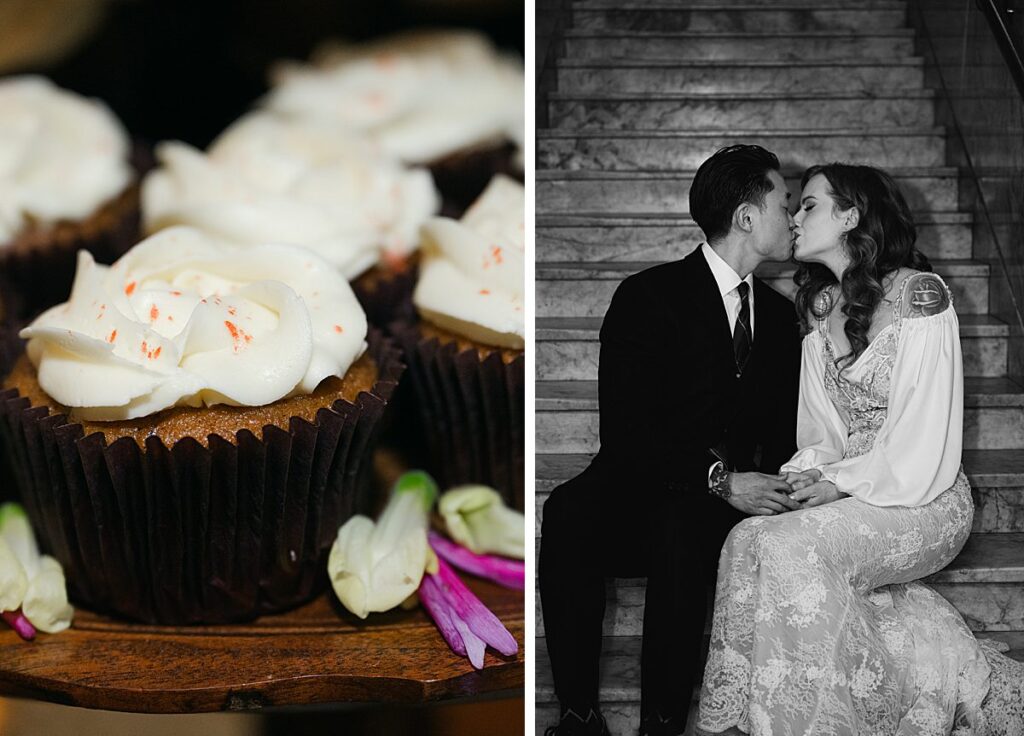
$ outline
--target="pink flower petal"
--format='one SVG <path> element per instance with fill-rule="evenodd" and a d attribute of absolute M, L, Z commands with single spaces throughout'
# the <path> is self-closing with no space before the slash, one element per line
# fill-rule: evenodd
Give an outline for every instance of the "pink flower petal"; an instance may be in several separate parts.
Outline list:
<path fill-rule="evenodd" d="M 429 541 L 434 551 L 452 565 L 466 572 L 485 578 L 512 589 L 523 589 L 525 585 L 525 566 L 524 562 L 487 554 L 477 554 L 457 543 L 450 540 L 431 530 L 429 534 Z"/>
<path fill-rule="evenodd" d="M 20 610 L 16 611 L 5 611 L 0 614 L 3 618 L 16 632 L 23 640 L 29 641 L 35 638 L 36 634 L 36 630 Z"/>
<path fill-rule="evenodd" d="M 495 615 L 466 587 L 454 572 L 442 558 L 438 558 L 439 570 L 437 576 L 427 575 L 423 577 L 432 577 L 440 584 L 440 588 L 449 602 L 453 613 L 464 621 L 474 633 L 499 652 L 507 656 L 515 654 L 518 650 L 518 646 L 514 638 Z"/>
<path fill-rule="evenodd" d="M 466 623 L 456 616 L 453 616 L 453 622 L 460 634 L 468 652 L 467 656 L 475 669 L 482 669 L 486 644 L 482 639 L 472 632 Z"/>
<path fill-rule="evenodd" d="M 439 585 L 430 574 L 424 574 L 419 589 L 419 597 L 421 602 L 434 621 L 446 641 L 454 652 L 461 656 L 468 656 L 466 647 L 462 637 L 452 620 L 452 613 L 451 608 Z"/>

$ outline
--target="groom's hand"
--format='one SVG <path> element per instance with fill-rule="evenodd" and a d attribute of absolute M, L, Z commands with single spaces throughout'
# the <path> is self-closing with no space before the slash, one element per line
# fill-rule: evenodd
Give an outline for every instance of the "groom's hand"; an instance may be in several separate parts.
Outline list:
<path fill-rule="evenodd" d="M 754 472 L 744 473 L 730 473 L 730 496 L 727 500 L 730 505 L 748 515 L 771 515 L 789 510 L 801 509 L 801 504 L 789 498 L 790 487 L 781 477 Z"/>

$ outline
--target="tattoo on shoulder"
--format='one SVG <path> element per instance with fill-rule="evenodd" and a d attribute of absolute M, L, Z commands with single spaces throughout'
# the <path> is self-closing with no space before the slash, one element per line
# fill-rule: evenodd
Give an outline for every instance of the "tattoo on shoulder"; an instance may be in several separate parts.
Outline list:
<path fill-rule="evenodd" d="M 908 282 L 904 295 L 903 314 L 907 317 L 925 317 L 938 314 L 946 310 L 950 304 L 950 299 L 947 289 L 941 280 L 933 274 L 927 273 L 915 274 Z"/>

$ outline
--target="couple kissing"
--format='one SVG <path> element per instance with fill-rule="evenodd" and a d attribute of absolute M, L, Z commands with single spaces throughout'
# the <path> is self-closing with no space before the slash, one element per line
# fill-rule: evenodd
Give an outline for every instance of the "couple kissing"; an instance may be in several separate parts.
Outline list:
<path fill-rule="evenodd" d="M 1023 667 L 974 637 L 955 608 L 919 580 L 950 564 L 970 535 L 974 506 L 962 466 L 963 376 L 958 320 L 948 288 L 916 246 L 916 231 L 906 201 L 890 175 L 874 167 L 842 164 L 815 165 L 805 172 L 795 216 L 777 157 L 759 146 L 737 145 L 719 150 L 699 167 L 690 189 L 690 213 L 707 240 L 687 257 L 634 274 L 619 285 L 602 324 L 599 372 L 600 450 L 583 473 L 554 490 L 544 507 L 538 572 L 547 644 L 562 717 L 548 735 L 608 733 L 597 699 L 606 577 L 647 577 L 641 662 L 641 734 L 683 734 L 699 670 L 710 590 L 715 606 L 696 722 L 698 734 L 999 734 L 1024 730 Z M 752 275 L 760 263 L 797 260 L 795 304 Z"/>

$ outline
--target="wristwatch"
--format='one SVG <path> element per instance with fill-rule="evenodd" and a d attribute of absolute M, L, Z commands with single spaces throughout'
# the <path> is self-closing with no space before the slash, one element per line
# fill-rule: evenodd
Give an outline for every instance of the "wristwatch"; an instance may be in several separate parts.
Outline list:
<path fill-rule="evenodd" d="M 731 495 L 731 491 L 729 473 L 722 461 L 718 461 L 712 467 L 710 472 L 708 484 L 710 493 L 723 499 L 728 499 Z"/>

